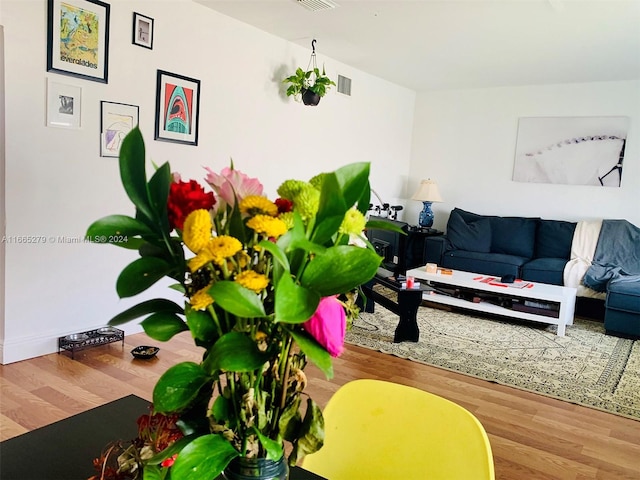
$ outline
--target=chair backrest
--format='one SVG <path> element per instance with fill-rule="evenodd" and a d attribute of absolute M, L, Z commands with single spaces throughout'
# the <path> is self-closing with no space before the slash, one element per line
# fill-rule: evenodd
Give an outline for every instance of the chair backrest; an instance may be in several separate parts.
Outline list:
<path fill-rule="evenodd" d="M 331 480 L 372 480 L 377 479 L 398 480 L 494 480 L 494 467 L 491 447 L 486 432 L 476 417 L 464 408 L 446 399 L 412 387 L 378 380 L 363 379 L 350 382 L 344 385 L 332 396 L 323 412 L 325 423 L 325 443 L 319 451 L 305 457 L 302 464 L 303 468 Z"/>

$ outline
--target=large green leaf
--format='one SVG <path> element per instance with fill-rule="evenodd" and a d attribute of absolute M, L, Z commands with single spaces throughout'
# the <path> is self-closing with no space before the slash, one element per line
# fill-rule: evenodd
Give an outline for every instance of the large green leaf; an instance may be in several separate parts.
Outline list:
<path fill-rule="evenodd" d="M 145 301 L 128 309 L 112 318 L 109 322 L 109 325 L 119 325 L 148 314 L 160 312 L 173 313 L 183 313 L 183 308 L 168 299 L 160 298 Z"/>
<path fill-rule="evenodd" d="M 148 186 L 148 192 L 151 205 L 154 212 L 154 217 L 157 221 L 157 226 L 164 232 L 169 233 L 169 226 L 167 210 L 167 202 L 172 179 L 171 175 L 170 166 L 168 161 L 158 168 L 150 180 Z"/>
<path fill-rule="evenodd" d="M 282 457 L 283 453 L 283 447 L 282 442 L 277 441 L 269 438 L 261 433 L 258 429 L 254 428 L 253 432 L 257 435 L 260 442 L 266 451 L 267 453 L 267 458 L 274 461 L 278 461 Z"/>
<path fill-rule="evenodd" d="M 188 329 L 188 327 L 182 319 L 173 313 L 167 312 L 158 312 L 151 315 L 141 322 L 142 327 L 147 335 L 152 338 L 159 341 L 167 341 L 177 334 Z"/>
<path fill-rule="evenodd" d="M 131 217 L 123 215 L 112 215 L 102 218 L 96 221 L 89 226 L 86 236 L 93 242 L 98 243 L 111 243 L 118 245 L 127 241 L 128 237 L 132 237 L 142 235 L 148 235 L 152 233 L 150 229 L 143 223 Z M 123 238 L 127 238 L 127 240 L 116 241 Z"/>
<path fill-rule="evenodd" d="M 305 332 L 292 329 L 287 329 L 298 344 L 301 350 L 325 375 L 327 379 L 333 378 L 333 369 L 331 357 L 327 350 L 322 346 L 310 335 Z"/>
<path fill-rule="evenodd" d="M 211 296 L 220 307 L 231 314 L 241 317 L 253 318 L 256 317 L 265 317 L 264 307 L 258 295 L 254 292 L 233 281 L 220 281 L 213 284 L 208 291 Z"/>
<path fill-rule="evenodd" d="M 328 248 L 323 254 L 316 255 L 308 264 L 301 279 L 301 284 L 319 293 L 323 297 L 347 292 L 369 281 L 376 273 L 382 259 L 372 250 L 355 246 L 345 245 L 340 245 Z"/>
<path fill-rule="evenodd" d="M 197 339 L 204 342 L 211 342 L 216 339 L 217 333 L 216 326 L 212 317 L 207 311 L 193 310 L 195 309 L 188 308 L 186 312 L 186 321 L 193 338 Z"/>
<path fill-rule="evenodd" d="M 317 451 L 323 446 L 325 437 L 324 426 L 324 419 L 320 408 L 311 398 L 307 398 L 307 408 L 301 429 L 299 438 L 294 443 L 294 448 L 289 460 L 289 464 L 294 464 L 306 455 Z"/>
<path fill-rule="evenodd" d="M 138 127 L 134 127 L 127 135 L 123 141 L 120 149 L 119 162 L 121 180 L 124 188 L 127 194 L 133 203 L 140 212 L 150 219 L 154 218 L 152 209 L 148 198 L 145 165 L 145 149 L 143 137 Z"/>
<path fill-rule="evenodd" d="M 333 234 L 337 232 L 338 228 L 342 222 L 345 213 L 352 204 L 347 206 L 336 177 L 335 173 L 328 173 L 323 177 L 319 208 L 316 218 L 316 226 L 313 234 L 311 238 L 316 243 L 323 244 L 330 239 Z"/>
<path fill-rule="evenodd" d="M 301 323 L 306 321 L 313 315 L 316 310 L 320 300 L 320 296 L 315 292 L 294 283 L 290 275 L 283 275 L 277 285 L 275 292 L 275 321 L 287 323 Z"/>
<path fill-rule="evenodd" d="M 130 297 L 142 292 L 151 286 L 166 275 L 171 274 L 171 265 L 162 259 L 154 257 L 144 257 L 136 260 L 125 267 L 118 277 L 116 285 L 116 290 L 120 298 Z"/>
<path fill-rule="evenodd" d="M 162 375 L 154 387 L 153 396 L 154 409 L 161 413 L 170 413 L 183 410 L 196 398 L 200 389 L 209 381 L 209 377 L 200 365 L 193 362 L 182 362 L 171 367 Z"/>
<path fill-rule="evenodd" d="M 233 331 L 221 336 L 210 350 L 208 355 L 203 364 L 204 370 L 210 374 L 220 371 L 246 372 L 255 370 L 261 367 L 267 361 L 268 356 L 265 352 L 261 352 L 255 342 L 248 335 L 238 332 Z"/>
<path fill-rule="evenodd" d="M 334 172 L 341 190 L 345 203 L 348 208 L 361 201 L 365 192 L 369 191 L 369 182 L 370 164 L 366 162 L 360 162 L 343 166 Z M 367 197 L 370 194 L 366 193 Z"/>
<path fill-rule="evenodd" d="M 221 435 L 209 434 L 200 437 L 194 440 L 182 449 L 171 469 L 171 478 L 178 480 L 206 480 L 215 479 L 224 470 L 231 460 L 239 455 L 238 451 L 226 440 Z"/>
<path fill-rule="evenodd" d="M 157 465 L 152 465 L 147 464 L 144 467 L 142 480 L 164 480 L 167 473 L 166 469 L 164 469 Z"/>

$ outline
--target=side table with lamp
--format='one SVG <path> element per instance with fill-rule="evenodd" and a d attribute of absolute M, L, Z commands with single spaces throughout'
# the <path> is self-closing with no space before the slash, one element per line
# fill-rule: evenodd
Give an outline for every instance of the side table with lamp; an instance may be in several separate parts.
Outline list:
<path fill-rule="evenodd" d="M 424 202 L 423 203 L 423 209 L 420 213 L 419 217 L 418 226 L 428 232 L 432 230 L 434 215 L 430 205 L 434 202 L 441 202 L 443 201 L 436 183 L 430 179 L 422 180 L 419 189 L 410 199 Z"/>

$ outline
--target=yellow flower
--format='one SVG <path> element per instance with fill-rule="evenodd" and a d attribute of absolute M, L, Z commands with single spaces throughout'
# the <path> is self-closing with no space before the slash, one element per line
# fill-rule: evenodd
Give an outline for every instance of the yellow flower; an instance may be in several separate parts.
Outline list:
<path fill-rule="evenodd" d="M 197 254 L 198 253 L 207 246 L 211 238 L 212 223 L 210 215 L 208 211 L 203 209 L 199 209 L 190 213 L 185 220 L 183 230 L 183 240 L 186 246 L 193 252 Z"/>
<path fill-rule="evenodd" d="M 256 215 L 247 222 L 247 226 L 255 231 L 256 233 L 264 235 L 270 238 L 277 238 L 287 232 L 287 226 L 282 220 L 265 215 Z"/>
<path fill-rule="evenodd" d="M 365 227 L 366 223 L 366 219 L 362 213 L 355 208 L 350 209 L 352 210 L 347 211 L 339 228 L 339 233 L 350 234 L 354 234 L 356 235 L 361 234 Z"/>
<path fill-rule="evenodd" d="M 208 263 L 215 259 L 208 250 L 209 249 L 204 248 L 199 254 L 189 260 L 188 263 L 189 270 L 192 272 L 195 272 L 203 267 Z"/>
<path fill-rule="evenodd" d="M 252 196 L 248 196 L 241 201 L 240 208 L 241 213 L 251 216 L 262 214 L 274 217 L 278 214 L 278 207 L 271 201 L 265 197 L 254 195 Z"/>
<path fill-rule="evenodd" d="M 261 292 L 267 287 L 269 283 L 269 279 L 264 275 L 251 270 L 246 271 L 242 272 L 236 276 L 235 281 L 241 285 L 257 293 Z"/>
<path fill-rule="evenodd" d="M 231 236 L 221 235 L 210 240 L 209 244 L 207 245 L 206 250 L 210 252 L 214 260 L 218 265 L 222 265 L 223 261 L 228 258 L 233 257 L 234 255 L 242 250 L 242 243 L 236 238 Z"/>
<path fill-rule="evenodd" d="M 210 305 L 212 305 L 214 301 L 212 297 L 207 293 L 210 285 L 195 293 L 190 299 L 191 307 L 195 310 L 202 310 L 206 309 Z"/>

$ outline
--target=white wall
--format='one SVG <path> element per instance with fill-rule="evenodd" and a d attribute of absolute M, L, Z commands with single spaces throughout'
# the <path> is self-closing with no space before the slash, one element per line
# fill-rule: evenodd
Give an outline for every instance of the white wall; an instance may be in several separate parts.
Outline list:
<path fill-rule="evenodd" d="M 261 179 L 271 197 L 280 182 L 288 178 L 304 178 L 356 161 L 372 162 L 371 183 L 379 194 L 392 204 L 401 198 L 409 169 L 415 93 L 361 72 L 322 56 L 321 39 L 317 43 L 318 61 L 325 64 L 328 75 L 337 80 L 337 73 L 353 78 L 352 98 L 332 92 L 316 107 L 306 107 L 285 96 L 281 80 L 297 66 L 306 66 L 311 52 L 186 0 L 144 1 L 111 0 L 109 83 L 104 84 L 46 72 L 46 3 L 42 1 L 2 0 L 0 14 L 5 28 L 6 134 L 6 237 L 32 235 L 52 239 L 43 244 L 6 243 L 6 272 L 2 364 L 56 351 L 58 336 L 102 326 L 114 315 L 140 300 L 118 300 L 115 291 L 116 276 L 135 255 L 110 246 L 58 242 L 58 236 L 82 237 L 91 221 L 112 213 L 134 214 L 119 182 L 117 159 L 99 157 L 99 117 L 101 100 L 140 105 L 140 123 L 149 156 L 158 164 L 170 159 L 172 168 L 187 178 L 203 179 L 203 164 L 219 170 L 233 158 L 236 168 Z M 201 80 L 200 130 L 198 147 L 153 141 L 156 73 L 158 68 Z M 82 126 L 77 130 L 46 127 L 46 78 L 82 88 Z M 155 18 L 153 51 L 130 44 L 133 11 Z M 166 288 L 155 288 L 155 295 L 167 295 Z M 126 331 L 138 331 L 134 323 Z"/>
<path fill-rule="evenodd" d="M 420 179 L 429 177 L 437 181 L 444 201 L 433 205 L 436 229 L 445 229 L 449 211 L 456 207 L 483 214 L 538 216 L 551 219 L 577 220 L 595 218 L 624 218 L 640 227 L 640 81 L 615 82 L 422 92 L 417 97 L 414 124 L 412 159 L 408 189 L 410 195 L 417 189 Z M 511 180 L 516 146 L 518 118 L 540 116 L 630 116 L 630 127 L 626 147 L 621 188 L 609 188 L 552 184 L 518 183 Z M 416 219 L 423 204 L 410 200 L 405 218 Z"/>

